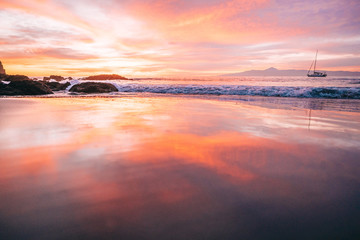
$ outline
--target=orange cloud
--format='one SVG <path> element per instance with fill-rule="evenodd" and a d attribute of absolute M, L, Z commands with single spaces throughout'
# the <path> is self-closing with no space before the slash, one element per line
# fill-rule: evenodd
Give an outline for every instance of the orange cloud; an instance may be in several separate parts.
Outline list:
<path fill-rule="evenodd" d="M 261 0 L 250 1 L 240 0 L 201 0 L 191 1 L 175 0 L 163 1 L 159 0 L 147 1 L 130 0 L 118 1 L 93 1 L 81 0 L 77 1 L 43 0 L 2 0 L 0 4 L 0 16 L 3 20 L 4 28 L 0 29 L 1 59 L 5 66 L 13 74 L 22 67 L 12 65 L 12 59 L 19 59 L 17 65 L 25 65 L 20 60 L 34 63 L 33 69 L 22 70 L 24 74 L 46 71 L 62 72 L 67 68 L 89 69 L 87 73 L 94 72 L 90 69 L 96 69 L 100 72 L 119 69 L 127 69 L 128 74 L 134 73 L 144 77 L 148 74 L 167 75 L 178 74 L 205 75 L 271 67 L 306 69 L 315 49 L 326 48 L 327 53 L 324 55 L 330 64 L 323 66 L 328 69 L 337 69 L 343 59 L 357 59 L 360 53 L 356 52 L 359 35 L 358 13 L 359 7 L 355 0 L 350 0 L 345 6 L 341 1 L 333 0 L 331 4 L 324 4 L 323 0 L 315 3 Z M 68 62 L 61 61 L 62 65 L 50 70 L 47 64 L 43 65 L 38 62 L 38 57 L 47 59 L 54 67 L 56 61 L 68 58 Z M 342 70 L 360 68 L 357 62 L 348 65 Z M 328 41 L 335 41 L 334 47 L 329 47 Z M 295 60 L 294 53 L 301 53 Z"/>

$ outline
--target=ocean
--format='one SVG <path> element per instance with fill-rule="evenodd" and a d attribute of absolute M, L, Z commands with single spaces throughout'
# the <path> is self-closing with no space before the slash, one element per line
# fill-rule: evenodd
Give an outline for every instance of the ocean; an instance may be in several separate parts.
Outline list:
<path fill-rule="evenodd" d="M 110 93 L 114 95 L 125 93 L 151 93 L 172 94 L 195 95 L 219 95 L 242 96 L 261 96 L 284 97 L 307 98 L 324 98 L 347 99 L 360 99 L 360 77 L 335 77 L 319 78 L 297 77 L 206 77 L 202 78 L 187 78 L 181 79 L 173 78 L 153 79 L 115 80 L 101 81 L 112 83 L 119 91 L 119 93 Z M 74 79 L 71 84 L 67 89 L 68 90 L 75 84 L 87 81 Z M 61 92 L 66 95 L 69 91 Z"/>

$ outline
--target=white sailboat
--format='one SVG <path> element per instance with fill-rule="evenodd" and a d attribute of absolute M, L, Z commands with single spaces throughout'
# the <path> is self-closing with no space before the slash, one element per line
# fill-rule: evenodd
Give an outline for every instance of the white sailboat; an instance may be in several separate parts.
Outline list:
<path fill-rule="evenodd" d="M 317 72 L 316 69 L 317 55 L 318 51 L 317 49 L 315 59 L 312 63 L 308 71 L 307 76 L 310 77 L 326 77 L 327 75 L 327 73 L 325 72 Z M 312 68 L 313 64 L 314 66 L 314 71 L 312 73 L 310 72 Z"/>

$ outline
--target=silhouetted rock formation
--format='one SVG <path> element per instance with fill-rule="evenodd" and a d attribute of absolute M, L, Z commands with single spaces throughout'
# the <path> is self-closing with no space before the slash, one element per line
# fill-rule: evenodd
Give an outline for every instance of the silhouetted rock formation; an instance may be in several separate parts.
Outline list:
<path fill-rule="evenodd" d="M 111 92 L 118 91 L 116 87 L 113 85 L 109 83 L 90 82 L 84 82 L 86 83 L 81 83 L 73 86 L 69 91 L 71 92 L 75 92 L 94 93 L 107 93 Z"/>
<path fill-rule="evenodd" d="M 65 78 L 61 76 L 57 75 L 50 75 L 50 77 L 43 77 L 43 81 L 48 81 L 52 79 L 58 81 L 59 81 L 65 80 Z"/>
<path fill-rule="evenodd" d="M 0 78 L 0 80 L 5 81 L 19 81 L 30 80 L 29 77 L 28 77 L 24 75 L 1 75 Z"/>
<path fill-rule="evenodd" d="M 5 70 L 0 60 L 0 74 L 6 74 Z"/>
<path fill-rule="evenodd" d="M 5 84 L 0 82 L 0 95 L 38 95 L 49 94 L 53 94 L 53 93 L 49 87 L 42 83 L 41 82 L 28 80 L 25 80 L 21 81 L 13 81 L 8 84 Z"/>
<path fill-rule="evenodd" d="M 50 79 L 53 79 L 57 81 L 61 81 L 65 79 L 64 77 L 56 75 L 52 75 L 51 74 Z"/>
<path fill-rule="evenodd" d="M 1 74 L 0 72 L 0 81 L 2 81 L 8 76 L 5 74 Z"/>
<path fill-rule="evenodd" d="M 83 79 L 85 80 L 128 80 L 128 79 L 122 76 L 115 74 L 103 74 L 102 75 L 98 75 L 90 76 Z"/>
<path fill-rule="evenodd" d="M 70 83 L 68 82 L 61 84 L 63 83 L 54 82 L 40 81 L 44 84 L 50 88 L 51 90 L 56 91 L 65 90 L 69 85 L 70 87 Z"/>

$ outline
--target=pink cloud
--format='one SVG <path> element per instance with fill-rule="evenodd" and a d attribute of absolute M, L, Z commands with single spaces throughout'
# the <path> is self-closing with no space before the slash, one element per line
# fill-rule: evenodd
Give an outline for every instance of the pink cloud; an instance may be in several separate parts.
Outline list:
<path fill-rule="evenodd" d="M 41 57 L 66 60 L 97 60 L 99 66 L 92 65 L 93 69 L 106 70 L 122 66 L 132 72 L 146 73 L 163 72 L 161 68 L 176 72 L 199 73 L 226 72 L 266 68 L 270 66 L 288 68 L 307 68 L 308 62 L 312 57 L 315 49 L 319 49 L 328 60 L 324 62 L 324 67 L 334 68 L 338 66 L 355 66 L 360 54 L 357 50 L 360 37 L 360 3 L 356 0 L 350 0 L 345 4 L 339 0 L 302 1 L 298 0 L 287 1 L 283 0 L 196 0 L 192 1 L 178 0 L 154 0 L 150 1 L 130 0 L 117 1 L 83 0 L 74 1 L 66 0 L 1 0 L 0 5 L 0 18 L 5 13 L 7 23 L 6 28 L 0 29 L 1 58 L 10 59 L 34 59 Z M 73 67 L 74 62 L 70 61 L 68 67 L 64 61 L 62 68 Z M 78 69 L 87 69 L 83 65 Z M 295 59 L 293 54 L 299 54 Z"/>

